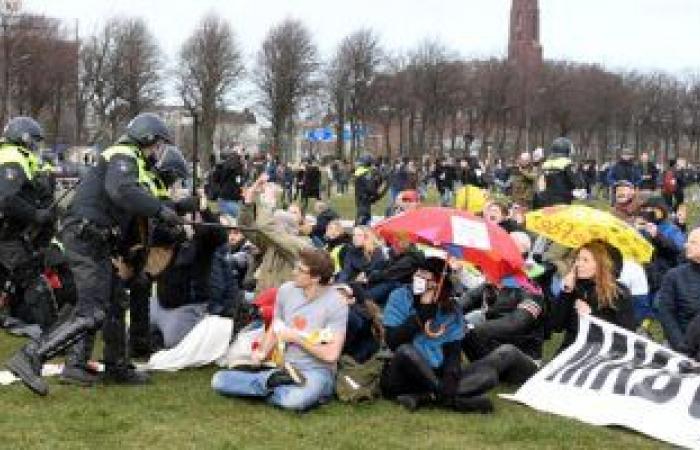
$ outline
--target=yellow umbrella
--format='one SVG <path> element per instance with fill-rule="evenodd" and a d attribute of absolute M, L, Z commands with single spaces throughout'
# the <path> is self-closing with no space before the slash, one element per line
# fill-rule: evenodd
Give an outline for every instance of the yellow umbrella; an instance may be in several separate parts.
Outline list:
<path fill-rule="evenodd" d="M 488 192 L 473 185 L 467 185 L 457 190 L 455 204 L 456 209 L 466 210 L 474 214 L 481 213 L 488 199 Z"/>
<path fill-rule="evenodd" d="M 527 230 L 537 233 L 559 244 L 572 248 L 576 248 L 594 240 L 602 240 L 618 248 L 625 257 L 631 258 L 641 263 L 645 263 L 651 260 L 653 249 L 652 245 L 635 229 L 608 212 L 581 205 L 561 205 L 542 209 L 526 213 L 526 226 Z"/>

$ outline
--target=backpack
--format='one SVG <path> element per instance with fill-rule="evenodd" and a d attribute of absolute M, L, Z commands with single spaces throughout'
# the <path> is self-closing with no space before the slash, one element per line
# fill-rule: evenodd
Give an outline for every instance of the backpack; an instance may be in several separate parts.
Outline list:
<path fill-rule="evenodd" d="M 664 194 L 670 195 L 675 193 L 677 189 L 677 181 L 675 173 L 670 169 L 665 171 L 662 182 L 662 190 Z"/>
<path fill-rule="evenodd" d="M 371 402 L 379 398 L 381 394 L 380 385 L 380 379 L 384 364 L 384 361 L 375 354 L 372 358 L 361 364 L 356 362 L 353 358 L 348 355 L 343 355 L 339 362 L 339 368 L 336 380 L 336 395 L 340 401 L 348 403 L 357 403 L 365 401 Z"/>

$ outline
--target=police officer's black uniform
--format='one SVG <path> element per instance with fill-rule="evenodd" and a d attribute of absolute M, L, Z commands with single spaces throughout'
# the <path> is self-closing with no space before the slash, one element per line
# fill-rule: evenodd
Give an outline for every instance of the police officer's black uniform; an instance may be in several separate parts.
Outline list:
<path fill-rule="evenodd" d="M 544 192 L 539 193 L 535 207 L 543 207 L 564 204 L 571 204 L 573 200 L 573 190 L 583 187 L 579 178 L 573 170 L 573 164 L 570 158 L 573 146 L 570 140 L 566 138 L 556 138 L 551 147 L 549 156 L 542 166 L 542 170 L 546 186 Z"/>
<path fill-rule="evenodd" d="M 39 161 L 34 153 L 39 142 L 43 140 L 43 131 L 38 123 L 29 117 L 17 117 L 10 120 L 5 128 L 0 148 L 0 212 L 3 216 L 0 220 L 0 266 L 2 294 L 11 300 L 10 314 L 15 317 L 45 326 L 50 322 L 55 311 L 47 311 L 43 303 L 47 301 L 49 288 L 40 276 L 42 265 L 39 251 L 42 243 L 48 245 L 48 239 L 39 239 L 42 229 L 52 228 L 53 214 L 48 207 L 53 195 L 41 180 Z M 41 310 L 41 314 L 34 313 Z"/>
<path fill-rule="evenodd" d="M 117 145 L 102 152 L 97 165 L 84 176 L 69 207 L 61 234 L 66 253 L 74 278 L 78 298 L 72 315 L 41 336 L 38 341 L 29 343 L 14 355 L 6 364 L 9 370 L 21 379 L 35 393 L 46 396 L 49 387 L 40 376 L 41 364 L 72 344 L 92 334 L 105 322 L 105 376 L 116 381 L 130 382 L 136 373 L 128 365 L 125 342 L 118 342 L 124 335 L 124 330 L 111 332 L 110 327 L 116 328 L 122 324 L 124 308 L 120 303 L 118 291 L 114 289 L 118 282 L 111 259 L 119 245 L 120 236 L 125 235 L 134 220 L 140 217 L 158 217 L 165 222 L 173 224 L 182 222 L 175 211 L 162 204 L 143 184 L 148 164 L 141 149 L 170 140 L 169 133 L 164 123 L 156 115 L 145 113 L 134 118 L 127 127 L 127 132 Z"/>

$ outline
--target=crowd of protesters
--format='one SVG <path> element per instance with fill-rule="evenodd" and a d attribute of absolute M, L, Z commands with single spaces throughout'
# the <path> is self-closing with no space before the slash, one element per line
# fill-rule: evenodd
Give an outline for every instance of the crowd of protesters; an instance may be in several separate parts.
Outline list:
<path fill-rule="evenodd" d="M 171 264 L 146 285 L 157 285 L 148 310 L 131 318 L 130 341 L 132 356 L 146 356 L 158 350 L 175 347 L 206 314 L 233 318 L 238 333 L 263 325 L 263 337 L 251 351 L 248 362 L 216 372 L 211 387 L 222 395 L 261 397 L 282 408 L 304 410 L 330 400 L 350 376 L 365 370 L 368 385 L 411 410 L 429 404 L 464 412 L 492 412 L 494 407 L 487 393 L 500 383 L 522 384 L 543 365 L 544 345 L 555 331 L 564 333 L 562 350 L 575 340 L 579 315 L 592 315 L 650 337 L 655 320 L 661 324 L 668 347 L 700 360 L 700 232 L 689 226 L 685 196 L 698 174 L 681 159 L 669 161 L 667 167 L 659 167 L 643 152 L 637 162 L 632 151 L 623 149 L 618 162 L 575 161 L 571 141 L 560 137 L 545 151 L 523 152 L 512 163 L 502 160 L 489 164 L 474 153 L 462 158 L 383 159 L 364 154 L 354 161 L 304 159 L 298 164 L 283 163 L 270 155 L 254 159 L 241 152 L 230 152 L 209 171 L 194 223 L 186 225 L 185 237 L 177 242 Z M 507 231 L 520 250 L 528 268 L 526 280 L 509 276 L 490 282 L 472 266 L 449 256 L 437 257 L 404 237 L 388 244 L 373 230 L 372 206 L 386 196 L 385 216 L 401 214 L 425 204 L 433 187 L 442 206 L 453 206 L 460 187 L 473 186 L 488 191 L 488 199 L 477 214 Z M 593 241 L 575 249 L 564 248 L 526 231 L 524 211 L 597 198 L 609 199 L 615 214 L 637 229 L 654 248 L 651 261 L 644 265 L 623 258 L 619 250 L 602 241 Z M 353 195 L 356 213 L 353 224 L 332 208 L 334 196 Z"/>

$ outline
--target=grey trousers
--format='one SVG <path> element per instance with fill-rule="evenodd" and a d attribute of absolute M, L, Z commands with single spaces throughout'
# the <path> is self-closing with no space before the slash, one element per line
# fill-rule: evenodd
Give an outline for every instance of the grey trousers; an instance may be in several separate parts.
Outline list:
<path fill-rule="evenodd" d="M 154 296 L 150 300 L 149 310 L 150 312 L 150 326 L 152 330 L 156 329 L 160 331 L 164 340 L 164 344 L 166 349 L 176 346 L 205 315 L 206 311 L 206 304 L 191 304 L 171 309 L 163 308 Z"/>

